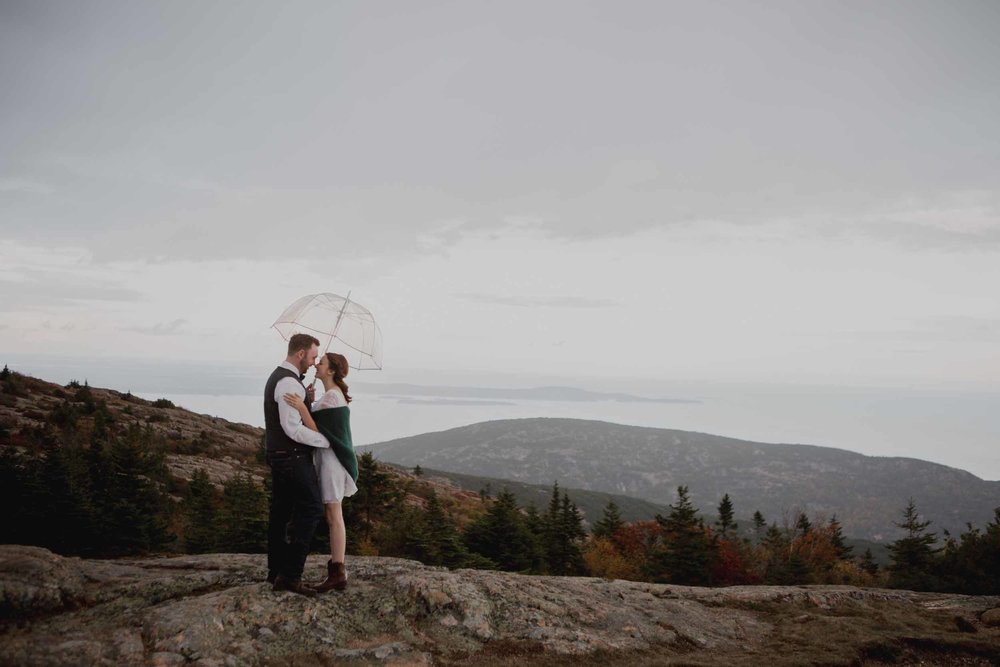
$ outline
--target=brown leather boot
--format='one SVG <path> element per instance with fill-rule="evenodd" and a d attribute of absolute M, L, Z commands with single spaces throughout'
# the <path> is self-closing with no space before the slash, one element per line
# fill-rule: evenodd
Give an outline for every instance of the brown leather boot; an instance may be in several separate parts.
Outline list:
<path fill-rule="evenodd" d="M 308 597 L 316 597 L 317 591 L 306 585 L 299 579 L 288 579 L 279 573 L 273 582 L 272 590 L 276 592 L 287 591 L 296 593 Z"/>
<path fill-rule="evenodd" d="M 345 564 L 341 562 L 335 563 L 331 560 L 328 563 L 328 575 L 325 581 L 314 587 L 315 591 L 319 593 L 323 593 L 332 590 L 344 590 L 347 585 L 347 577 L 345 569 Z"/>

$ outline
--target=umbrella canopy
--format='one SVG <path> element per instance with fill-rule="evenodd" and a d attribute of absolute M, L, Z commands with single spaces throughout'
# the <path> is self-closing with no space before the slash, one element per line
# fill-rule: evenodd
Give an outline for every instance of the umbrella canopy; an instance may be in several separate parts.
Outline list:
<path fill-rule="evenodd" d="M 369 310 L 361 305 L 350 300 L 350 293 L 346 298 L 329 292 L 303 296 L 287 307 L 272 325 L 287 341 L 295 333 L 307 333 L 319 339 L 321 349 L 325 352 L 332 348 L 346 357 L 351 367 L 359 370 L 382 369 L 382 338 L 380 330 Z"/>

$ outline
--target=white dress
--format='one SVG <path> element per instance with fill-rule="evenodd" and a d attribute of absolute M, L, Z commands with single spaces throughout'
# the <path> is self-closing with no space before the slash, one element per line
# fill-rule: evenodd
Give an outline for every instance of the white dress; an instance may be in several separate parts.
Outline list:
<path fill-rule="evenodd" d="M 343 498 L 354 495 L 357 491 L 356 483 L 337 458 L 333 450 L 329 448 L 321 448 L 314 452 L 314 465 L 316 469 L 323 503 L 341 502 Z M 315 412 L 320 409 L 347 406 L 347 402 L 340 388 L 335 386 L 313 402 L 311 410 Z"/>

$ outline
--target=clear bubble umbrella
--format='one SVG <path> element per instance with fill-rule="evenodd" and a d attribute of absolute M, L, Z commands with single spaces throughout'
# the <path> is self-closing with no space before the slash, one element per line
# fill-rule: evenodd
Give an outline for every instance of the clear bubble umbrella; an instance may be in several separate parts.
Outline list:
<path fill-rule="evenodd" d="M 295 333 L 307 333 L 319 339 L 322 352 L 333 351 L 343 354 L 351 367 L 360 370 L 382 370 L 382 339 L 381 332 L 371 312 L 362 305 L 350 300 L 350 293 L 345 297 L 330 293 L 320 293 L 301 297 L 287 307 L 272 325 L 287 341 Z"/>

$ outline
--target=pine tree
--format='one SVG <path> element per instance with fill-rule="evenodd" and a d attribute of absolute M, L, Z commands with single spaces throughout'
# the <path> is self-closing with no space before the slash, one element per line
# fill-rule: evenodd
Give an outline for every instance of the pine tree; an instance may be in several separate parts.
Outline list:
<path fill-rule="evenodd" d="M 853 547 L 848 545 L 842 531 L 842 527 L 834 514 L 829 521 L 828 526 L 829 539 L 831 544 L 836 551 L 838 560 L 850 560 Z"/>
<path fill-rule="evenodd" d="M 764 583 L 776 585 L 787 584 L 792 580 L 790 564 L 791 557 L 790 550 L 790 542 L 785 532 L 778 528 L 777 523 L 772 523 L 761 542 L 760 547 L 764 560 Z"/>
<path fill-rule="evenodd" d="M 719 533 L 722 538 L 726 539 L 729 530 L 737 530 L 738 524 L 734 522 L 734 506 L 727 492 L 723 497 L 718 507 L 718 520 L 715 525 L 719 527 Z"/>
<path fill-rule="evenodd" d="M 592 534 L 597 537 L 610 537 L 626 524 L 621 517 L 619 509 L 613 499 L 610 499 L 604 509 L 601 519 L 595 523 L 592 530 Z"/>
<path fill-rule="evenodd" d="M 764 530 L 767 526 L 766 520 L 760 511 L 756 510 L 753 516 L 754 531 L 758 542 L 761 540 Z"/>
<path fill-rule="evenodd" d="M 583 573 L 584 567 L 582 556 L 582 541 L 587 536 L 583 526 L 582 517 L 576 505 L 572 503 L 568 495 L 564 492 L 562 496 L 559 521 L 560 529 L 560 538 L 562 542 L 563 562 L 558 565 L 555 573 L 565 575 L 578 575 Z"/>
<path fill-rule="evenodd" d="M 269 504 L 265 489 L 258 485 L 249 474 L 233 476 L 224 483 L 222 497 L 222 508 L 219 518 L 219 546 L 227 552 L 242 553 L 265 553 L 267 549 L 267 532 Z"/>
<path fill-rule="evenodd" d="M 554 481 L 552 493 L 546 513 L 542 518 L 543 534 L 542 546 L 545 560 L 545 568 L 548 573 L 555 573 L 561 566 L 559 565 L 565 561 L 564 552 L 564 546 L 560 530 L 560 515 L 561 501 L 558 483 Z"/>
<path fill-rule="evenodd" d="M 193 474 L 188 486 L 182 506 L 184 518 L 184 545 L 187 553 L 206 553 L 215 550 L 218 531 L 217 518 L 218 514 L 215 488 L 212 484 L 205 470 L 198 468 Z M 226 541 L 220 545 L 226 552 L 232 549 Z"/>
<path fill-rule="evenodd" d="M 895 588 L 904 588 L 914 590 L 926 590 L 932 588 L 934 583 L 931 572 L 934 556 L 937 550 L 933 547 L 936 541 L 935 534 L 926 531 L 931 521 L 921 521 L 912 497 L 903 512 L 903 522 L 894 524 L 906 532 L 906 536 L 895 541 L 888 547 L 891 557 L 889 586 Z"/>
<path fill-rule="evenodd" d="M 514 495 L 505 488 L 490 505 L 486 512 L 476 520 L 469 524 L 464 534 L 464 542 L 470 551 L 492 561 L 501 569 L 509 571 L 528 571 L 532 564 L 536 547 L 534 537 L 529 530 L 518 506 Z"/>
<path fill-rule="evenodd" d="M 858 565 L 861 570 L 871 575 L 874 575 L 878 573 L 879 567 L 874 558 L 870 548 L 866 548 L 865 552 L 861 558 Z"/>
<path fill-rule="evenodd" d="M 657 557 L 654 566 L 658 571 L 654 573 L 655 579 L 677 584 L 706 585 L 711 583 L 710 562 L 710 544 L 705 532 L 704 525 L 690 499 L 687 486 L 679 486 L 677 502 L 670 506 L 670 512 L 666 518 L 656 515 L 656 520 L 665 530 L 665 544 Z"/>
<path fill-rule="evenodd" d="M 530 571 L 534 573 L 541 573 L 546 571 L 546 555 L 544 552 L 544 547 L 546 535 L 546 529 L 544 517 L 539 513 L 534 503 L 530 503 L 525 510 L 524 516 L 525 524 L 532 538 L 532 551 Z"/>
<path fill-rule="evenodd" d="M 812 529 L 812 525 L 805 513 L 801 512 L 797 517 L 796 528 L 800 535 L 807 535 Z"/>
<path fill-rule="evenodd" d="M 343 504 L 345 523 L 349 534 L 357 534 L 362 541 L 371 538 L 375 525 L 400 499 L 400 490 L 389 474 L 382 470 L 371 452 L 365 452 L 358 459 L 359 476 L 357 482 L 358 490 L 349 503 Z"/>
<path fill-rule="evenodd" d="M 414 467 L 413 472 L 414 476 L 418 477 L 422 477 L 423 475 L 423 471 L 420 465 L 419 464 Z"/>
<path fill-rule="evenodd" d="M 469 554 L 461 540 L 453 520 L 448 516 L 440 502 L 436 493 L 432 489 L 424 510 L 424 521 L 428 559 L 425 563 L 433 565 L 441 565 L 453 568 L 466 566 L 469 560 Z"/>
<path fill-rule="evenodd" d="M 166 519 L 168 507 L 168 499 L 162 488 L 168 477 L 162 450 L 152 446 L 151 431 L 133 425 L 122 435 L 114 437 L 102 446 L 92 446 L 89 450 L 93 492 L 92 496 L 97 522 L 97 541 L 105 555 L 126 555 L 146 552 L 162 548 L 174 538 L 167 530 Z"/>

